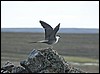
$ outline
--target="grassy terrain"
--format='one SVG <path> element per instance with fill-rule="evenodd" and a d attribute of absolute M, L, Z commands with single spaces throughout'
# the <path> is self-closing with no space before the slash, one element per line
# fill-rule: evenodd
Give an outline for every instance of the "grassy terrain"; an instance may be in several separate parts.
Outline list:
<path fill-rule="evenodd" d="M 54 45 L 54 48 L 52 48 L 58 52 L 58 54 L 64 55 L 62 56 L 65 56 L 65 60 L 76 62 L 97 62 L 99 58 L 99 34 L 66 34 L 63 33 L 59 34 L 61 36 L 61 38 L 58 44 Z M 42 43 L 34 44 L 29 44 L 29 42 L 36 41 L 44 39 L 44 33 L 6 33 L 2 32 L 1 35 L 1 67 L 5 62 L 5 61 L 9 60 L 10 61 L 15 63 L 13 64 L 20 64 L 18 63 L 22 60 L 25 60 L 32 49 L 37 49 L 49 47 L 48 46 L 47 44 L 40 44 Z M 90 70 L 91 67 L 80 67 L 83 69 L 87 71 L 88 70 L 95 72 L 98 72 L 99 68 L 100 67 L 94 67 L 93 70 Z M 89 69 L 86 69 L 87 68 Z"/>
<path fill-rule="evenodd" d="M 83 57 L 79 57 L 69 56 L 63 56 L 66 61 L 71 62 L 72 62 L 85 63 L 99 63 L 99 60 L 90 58 Z"/>

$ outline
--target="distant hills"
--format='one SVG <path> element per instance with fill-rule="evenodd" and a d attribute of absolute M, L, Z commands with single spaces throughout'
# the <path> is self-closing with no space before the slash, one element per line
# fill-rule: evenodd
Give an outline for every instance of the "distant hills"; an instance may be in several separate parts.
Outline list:
<path fill-rule="evenodd" d="M 93 29 L 87 28 L 60 28 L 59 33 L 99 33 L 99 29 L 91 28 Z M 44 31 L 44 29 L 42 28 L 1 28 L 1 32 L 27 32 L 36 33 L 34 32 L 39 33 L 43 33 Z"/>

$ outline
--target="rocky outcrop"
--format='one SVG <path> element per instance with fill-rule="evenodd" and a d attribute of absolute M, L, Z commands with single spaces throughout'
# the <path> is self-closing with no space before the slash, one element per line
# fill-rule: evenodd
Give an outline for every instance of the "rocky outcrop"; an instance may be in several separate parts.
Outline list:
<path fill-rule="evenodd" d="M 28 56 L 28 58 L 25 58 L 27 59 L 20 62 L 20 66 L 15 66 L 13 63 L 9 62 L 5 63 L 3 67 L 1 69 L 1 73 L 87 73 L 77 68 L 69 66 L 71 65 L 65 61 L 63 57 L 59 55 L 56 51 L 50 48 L 45 48 L 47 49 L 41 49 L 39 50 L 33 49 Z"/>

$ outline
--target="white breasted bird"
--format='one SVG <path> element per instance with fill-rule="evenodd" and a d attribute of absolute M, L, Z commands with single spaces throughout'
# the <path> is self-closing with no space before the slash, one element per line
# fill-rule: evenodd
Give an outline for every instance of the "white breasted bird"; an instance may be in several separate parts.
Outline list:
<path fill-rule="evenodd" d="M 34 42 L 29 42 L 32 43 L 45 43 L 49 45 L 56 44 L 59 40 L 60 36 L 55 34 L 58 32 L 60 25 L 60 23 L 53 29 L 50 25 L 45 22 L 40 20 L 39 22 L 40 22 L 42 26 L 45 30 L 45 40 L 38 41 Z"/>

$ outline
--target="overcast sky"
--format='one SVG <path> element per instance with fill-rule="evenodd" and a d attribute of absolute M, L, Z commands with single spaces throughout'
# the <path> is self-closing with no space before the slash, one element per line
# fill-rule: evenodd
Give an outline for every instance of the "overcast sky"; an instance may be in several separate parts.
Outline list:
<path fill-rule="evenodd" d="M 41 23 L 40 25 L 39 20 L 45 21 L 46 22 L 52 26 L 53 27 L 54 27 L 60 23 L 61 23 L 61 28 L 99 28 L 99 1 L 1 1 L 1 28 L 42 28 Z"/>

